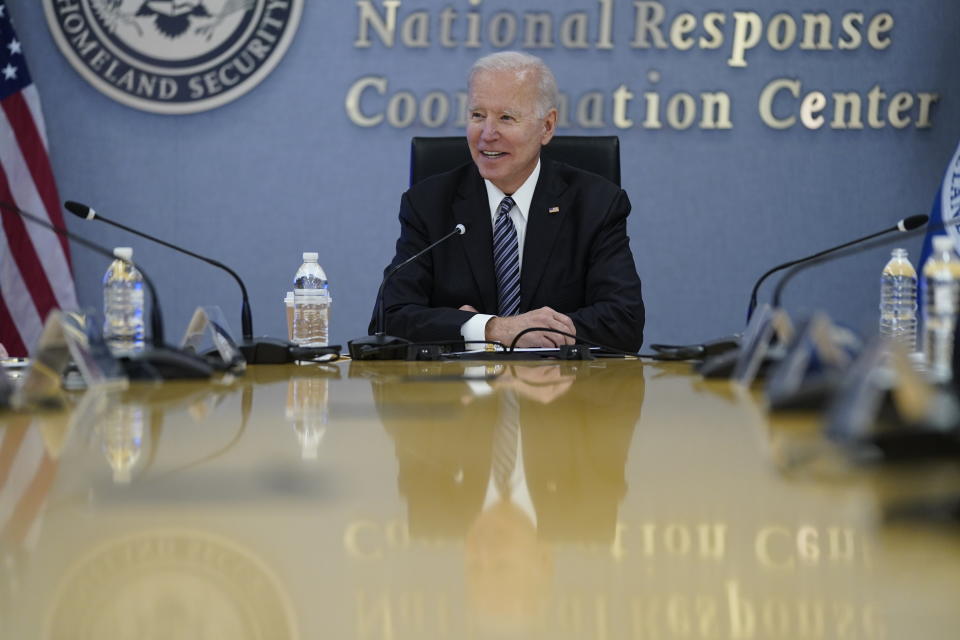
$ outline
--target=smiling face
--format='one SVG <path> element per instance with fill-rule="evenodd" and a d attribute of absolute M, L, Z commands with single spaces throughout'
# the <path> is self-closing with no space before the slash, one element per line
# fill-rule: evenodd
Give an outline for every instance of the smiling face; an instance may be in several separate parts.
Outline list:
<path fill-rule="evenodd" d="M 552 108 L 544 117 L 539 114 L 536 71 L 484 70 L 474 74 L 469 88 L 467 137 L 471 155 L 482 177 L 490 181 L 506 194 L 513 194 L 531 174 L 537 163 L 541 146 L 549 142 L 555 131 L 557 112 Z"/>

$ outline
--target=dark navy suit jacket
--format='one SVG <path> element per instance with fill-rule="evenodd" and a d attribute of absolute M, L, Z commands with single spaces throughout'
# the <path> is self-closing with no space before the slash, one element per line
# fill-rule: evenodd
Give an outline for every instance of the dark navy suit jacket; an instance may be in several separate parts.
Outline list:
<path fill-rule="evenodd" d="M 605 178 L 541 157 L 541 171 L 529 211 L 522 264 L 520 314 L 546 305 L 572 318 L 579 337 L 622 350 L 637 352 L 642 342 L 645 315 L 641 287 L 625 227 L 631 204 L 625 192 Z M 457 308 L 469 304 L 482 313 L 497 314 L 497 290 L 492 251 L 492 225 L 485 185 L 473 162 L 417 183 L 403 195 L 399 217 L 401 229 L 394 258 L 388 270 L 449 232 L 459 223 L 466 225 L 466 235 L 456 236 L 397 272 L 384 287 L 385 333 L 418 342 L 461 340 L 460 327 L 474 314 Z M 375 313 L 369 329 L 374 332 L 376 320 Z"/>

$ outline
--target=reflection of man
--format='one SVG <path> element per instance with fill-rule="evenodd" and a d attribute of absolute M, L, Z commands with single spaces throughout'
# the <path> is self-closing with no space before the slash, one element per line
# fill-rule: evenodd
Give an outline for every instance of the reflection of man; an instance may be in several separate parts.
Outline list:
<path fill-rule="evenodd" d="M 507 373 L 491 382 L 492 392 L 464 403 L 459 399 L 470 392 L 465 385 L 431 382 L 375 382 L 373 388 L 377 408 L 386 429 L 393 439 L 399 467 L 398 486 L 407 503 L 410 532 L 414 537 L 462 539 L 489 499 L 496 432 L 503 415 L 502 400 L 508 390 L 516 396 L 520 461 L 538 538 L 553 541 L 609 542 L 613 539 L 619 503 L 626 491 L 624 472 L 630 442 L 643 403 L 643 379 L 640 364 L 618 362 L 616 366 L 582 366 L 554 364 L 542 366 L 510 366 Z"/>
<path fill-rule="evenodd" d="M 629 446 L 643 400 L 643 379 L 640 365 L 622 362 L 614 366 L 561 364 L 510 366 L 504 374 L 489 383 L 459 385 L 444 383 L 374 383 L 374 396 L 383 424 L 394 440 L 399 469 L 398 486 L 407 504 L 410 535 L 415 538 L 463 538 L 467 592 L 472 608 L 486 620 L 495 620 L 506 628 L 526 626 L 545 610 L 553 580 L 553 544 L 559 542 L 610 543 L 614 537 L 619 504 L 626 492 L 624 473 Z"/>
<path fill-rule="evenodd" d="M 640 285 L 625 228 L 630 204 L 625 192 L 605 179 L 540 157 L 540 148 L 554 136 L 557 117 L 557 88 L 552 73 L 539 58 L 516 52 L 502 52 L 479 59 L 470 71 L 467 136 L 473 162 L 415 185 L 402 198 L 400 214 L 401 231 L 393 267 L 463 223 L 467 234 L 452 239 L 395 274 L 383 291 L 387 333 L 419 342 L 494 340 L 507 343 L 526 327 L 547 327 L 631 352 L 640 349 L 645 318 Z M 547 332 L 525 334 L 517 344 L 528 347 L 548 347 L 573 342 L 572 338 Z"/>

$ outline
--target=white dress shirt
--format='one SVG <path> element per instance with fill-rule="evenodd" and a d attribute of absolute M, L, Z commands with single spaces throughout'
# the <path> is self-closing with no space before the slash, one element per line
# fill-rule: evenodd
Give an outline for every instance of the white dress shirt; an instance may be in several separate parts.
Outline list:
<path fill-rule="evenodd" d="M 541 167 L 539 158 L 533 171 L 527 179 L 511 196 L 515 204 L 508 214 L 516 230 L 519 254 L 519 268 L 522 274 L 523 252 L 528 215 L 539 176 Z M 466 349 L 482 348 L 481 342 L 485 340 L 485 328 L 487 323 L 494 315 L 477 313 L 461 326 L 461 333 L 466 343 Z M 485 183 L 488 199 L 492 228 L 496 226 L 496 215 L 501 202 L 506 195 L 490 181 L 485 179 Z M 478 341 L 471 345 L 469 341 Z"/>

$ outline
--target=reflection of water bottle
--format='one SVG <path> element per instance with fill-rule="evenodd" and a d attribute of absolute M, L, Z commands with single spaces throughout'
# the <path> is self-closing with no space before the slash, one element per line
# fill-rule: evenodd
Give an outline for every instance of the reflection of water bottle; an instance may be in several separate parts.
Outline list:
<path fill-rule="evenodd" d="M 113 250 L 116 257 L 106 272 L 103 279 L 104 307 L 104 338 L 114 356 L 127 355 L 144 350 L 144 313 L 143 278 L 139 271 L 129 262 L 132 258 L 132 249 L 128 247 L 119 247 Z"/>
<path fill-rule="evenodd" d="M 908 353 L 915 351 L 916 347 L 917 313 L 916 295 L 917 283 L 917 273 L 909 261 L 905 249 L 893 249 L 891 258 L 884 268 L 881 277 L 880 334 L 905 347 Z"/>
<path fill-rule="evenodd" d="M 319 347 L 328 345 L 329 312 L 331 300 L 326 275 L 318 263 L 318 253 L 306 252 L 303 255 L 303 263 L 297 271 L 294 281 L 294 304 L 293 341 L 301 346 Z"/>
<path fill-rule="evenodd" d="M 133 468 L 140 458 L 143 445 L 144 426 L 143 409 L 140 405 L 120 405 L 114 409 L 113 413 L 98 426 L 102 451 L 113 471 L 113 482 L 119 484 L 125 484 L 131 481 Z"/>
<path fill-rule="evenodd" d="M 288 383 L 286 419 L 293 424 L 301 449 L 302 459 L 317 459 L 319 447 L 325 433 L 328 420 L 328 380 L 320 377 L 293 377 Z"/>
<path fill-rule="evenodd" d="M 936 382 L 949 382 L 952 378 L 953 337 L 958 307 L 958 286 L 960 286 L 960 261 L 954 251 L 954 243 L 948 235 L 933 236 L 933 251 L 923 267 L 923 275 L 925 284 L 924 345 L 924 354 L 926 358 L 930 378 Z"/>

